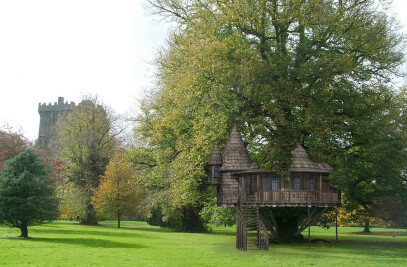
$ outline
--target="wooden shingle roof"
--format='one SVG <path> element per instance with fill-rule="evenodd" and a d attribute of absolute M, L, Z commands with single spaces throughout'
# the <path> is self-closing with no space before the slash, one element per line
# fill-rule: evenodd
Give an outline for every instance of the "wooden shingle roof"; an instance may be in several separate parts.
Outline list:
<path fill-rule="evenodd" d="M 333 171 L 333 169 L 329 164 L 325 163 L 316 163 L 311 160 L 308 155 L 305 149 L 298 143 L 297 142 L 297 147 L 291 151 L 291 157 L 292 163 L 290 166 L 289 171 L 292 172 L 308 172 L 325 173 L 329 173 Z"/>
<path fill-rule="evenodd" d="M 235 124 L 232 129 L 231 133 L 230 133 L 224 149 L 222 155 L 223 164 L 221 168 L 222 171 L 233 171 L 246 170 L 254 166 L 250 160 L 249 156 L 247 151 L 240 133 L 239 133 L 237 129 L 237 125 Z"/>
<path fill-rule="evenodd" d="M 222 160 L 222 156 L 219 150 L 218 142 L 216 140 L 214 147 L 210 156 L 210 158 L 208 164 L 211 165 L 222 165 L 223 161 Z"/>

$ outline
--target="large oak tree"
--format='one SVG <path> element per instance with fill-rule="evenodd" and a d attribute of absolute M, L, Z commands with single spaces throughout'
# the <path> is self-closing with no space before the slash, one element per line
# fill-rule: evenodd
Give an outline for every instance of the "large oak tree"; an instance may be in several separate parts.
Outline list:
<path fill-rule="evenodd" d="M 386 181 L 392 181 L 392 188 L 402 183 L 401 170 L 406 166 L 405 143 L 405 117 L 397 100 L 406 98 L 394 89 L 391 82 L 403 60 L 402 47 L 404 38 L 397 31 L 394 23 L 380 7 L 380 2 L 371 0 L 318 0 L 314 1 L 294 0 L 198 0 L 194 1 L 162 0 L 149 0 L 152 11 L 173 22 L 175 26 L 166 49 L 162 50 L 157 59 L 157 87 L 143 100 L 141 113 L 137 118 L 136 137 L 140 145 L 135 150 L 135 161 L 144 175 L 151 192 L 152 203 L 160 206 L 167 215 L 173 210 L 189 210 L 184 214 L 195 214 L 201 208 L 207 192 L 208 177 L 205 165 L 216 138 L 222 143 L 233 123 L 238 122 L 253 159 L 266 169 L 273 169 L 285 174 L 290 164 L 290 151 L 298 140 L 308 151 L 314 160 L 329 162 L 337 171 L 333 176 L 332 182 L 345 192 L 350 200 L 360 204 L 374 196 L 368 192 L 375 191 L 375 200 L 386 192 Z M 392 155 L 397 154 L 398 162 Z"/>

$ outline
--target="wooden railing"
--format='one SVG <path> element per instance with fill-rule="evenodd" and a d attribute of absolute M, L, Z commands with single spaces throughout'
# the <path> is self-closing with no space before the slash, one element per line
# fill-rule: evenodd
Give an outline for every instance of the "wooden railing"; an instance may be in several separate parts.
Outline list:
<path fill-rule="evenodd" d="M 247 251 L 247 223 L 241 211 L 239 206 L 236 210 L 237 211 L 236 236 L 236 247 L 238 250 L 242 250 Z"/>
<path fill-rule="evenodd" d="M 268 250 L 269 242 L 269 237 L 267 228 L 264 222 L 259 213 L 258 218 L 258 226 L 257 232 L 258 230 L 257 244 L 257 248 L 260 249 Z"/>
<path fill-rule="evenodd" d="M 340 203 L 340 197 L 338 192 L 324 192 L 308 190 L 302 190 L 284 189 L 282 190 L 273 190 L 254 192 L 253 194 L 249 194 L 246 192 L 239 192 L 239 200 L 243 203 L 268 203 L 272 204 L 285 203 L 321 203 L 319 202 L 328 203 Z"/>

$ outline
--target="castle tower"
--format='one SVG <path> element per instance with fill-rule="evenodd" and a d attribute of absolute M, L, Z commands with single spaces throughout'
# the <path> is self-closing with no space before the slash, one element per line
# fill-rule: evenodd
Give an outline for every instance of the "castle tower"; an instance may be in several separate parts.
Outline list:
<path fill-rule="evenodd" d="M 46 155 L 50 156 L 52 153 L 52 141 L 54 141 L 57 135 L 55 127 L 58 120 L 64 119 L 72 108 L 76 106 L 74 102 L 64 102 L 64 97 L 58 97 L 58 102 L 46 104 L 44 102 L 43 104 L 39 103 L 38 108 L 38 112 L 40 116 L 40 120 L 39 131 L 38 139 L 36 144 L 38 148 L 42 150 Z"/>

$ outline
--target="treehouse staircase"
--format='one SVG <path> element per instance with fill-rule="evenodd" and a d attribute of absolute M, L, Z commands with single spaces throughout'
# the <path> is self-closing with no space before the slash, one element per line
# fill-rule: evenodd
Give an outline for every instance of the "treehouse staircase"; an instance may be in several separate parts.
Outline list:
<path fill-rule="evenodd" d="M 255 250 L 259 249 L 268 250 L 269 238 L 268 231 L 265 224 L 264 220 L 259 211 L 259 208 L 241 207 L 237 207 L 237 224 L 236 247 L 237 249 L 246 251 L 247 250 Z"/>

